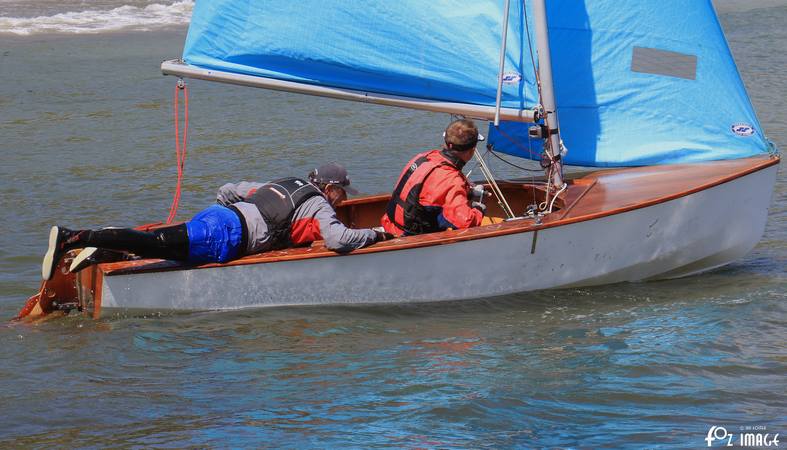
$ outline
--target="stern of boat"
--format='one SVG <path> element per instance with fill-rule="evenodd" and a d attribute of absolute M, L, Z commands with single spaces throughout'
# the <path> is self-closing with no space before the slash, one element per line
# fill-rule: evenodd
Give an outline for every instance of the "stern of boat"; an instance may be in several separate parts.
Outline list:
<path fill-rule="evenodd" d="M 93 314 L 97 290 L 95 281 L 101 276 L 95 265 L 76 274 L 70 273 L 68 269 L 73 259 L 81 249 L 77 249 L 68 252 L 57 265 L 51 279 L 43 281 L 37 293 L 28 298 L 21 310 L 13 320 L 29 322 L 38 322 L 71 314 L 75 311 L 88 314 Z"/>

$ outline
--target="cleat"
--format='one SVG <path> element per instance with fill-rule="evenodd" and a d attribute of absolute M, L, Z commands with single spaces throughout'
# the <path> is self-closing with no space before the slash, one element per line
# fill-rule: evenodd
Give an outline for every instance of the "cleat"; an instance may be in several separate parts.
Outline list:
<path fill-rule="evenodd" d="M 69 268 L 69 272 L 74 273 L 95 264 L 108 262 L 125 261 L 135 259 L 126 252 L 114 250 L 92 247 L 86 247 L 74 258 Z"/>

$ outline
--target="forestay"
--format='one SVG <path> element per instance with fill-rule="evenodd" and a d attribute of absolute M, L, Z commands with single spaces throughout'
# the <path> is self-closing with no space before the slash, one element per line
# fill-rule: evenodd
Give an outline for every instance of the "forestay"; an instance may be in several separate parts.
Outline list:
<path fill-rule="evenodd" d="M 435 1 L 407 0 L 361 2 L 345 0 L 210 0 L 196 3 L 183 54 L 185 63 L 199 68 L 333 88 L 339 88 L 435 101 L 495 107 L 503 15 L 503 2 L 499 0 L 439 0 Z M 529 52 L 524 54 L 525 41 L 522 2 L 513 2 L 510 13 L 507 43 L 506 80 L 503 86 L 502 107 L 516 110 L 531 109 L 538 102 Z"/>
<path fill-rule="evenodd" d="M 769 147 L 737 70 L 710 0 L 663 0 L 659 2 L 621 2 L 617 0 L 548 0 L 547 5 L 554 83 L 562 138 L 570 151 L 564 161 L 569 164 L 592 166 L 630 166 L 740 158 L 767 152 Z M 498 150 L 524 157 L 540 158 L 541 142 L 527 140 L 527 124 L 504 122 L 499 130 L 490 129 L 490 141 Z"/>

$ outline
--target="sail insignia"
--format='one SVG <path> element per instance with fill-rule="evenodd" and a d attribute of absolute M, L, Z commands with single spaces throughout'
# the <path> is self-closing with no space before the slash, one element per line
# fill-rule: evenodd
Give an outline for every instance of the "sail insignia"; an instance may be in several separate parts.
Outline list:
<path fill-rule="evenodd" d="M 745 123 L 736 123 L 731 126 L 731 131 L 738 136 L 745 137 L 751 136 L 755 133 L 755 129 L 752 125 Z"/>

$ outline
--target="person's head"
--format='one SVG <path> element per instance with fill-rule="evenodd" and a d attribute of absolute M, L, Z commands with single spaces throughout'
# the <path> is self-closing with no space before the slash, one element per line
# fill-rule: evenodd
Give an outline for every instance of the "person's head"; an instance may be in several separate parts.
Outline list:
<path fill-rule="evenodd" d="M 449 124 L 444 133 L 444 149 L 453 152 L 457 157 L 466 162 L 470 160 L 473 156 L 477 142 L 485 140 L 484 136 L 479 133 L 475 124 L 472 120 L 464 119 L 460 119 L 454 121 Z"/>
<path fill-rule="evenodd" d="M 350 186 L 350 180 L 344 167 L 337 163 L 332 162 L 320 166 L 309 173 L 309 181 L 316 185 L 325 195 L 332 206 L 336 206 L 347 198 L 348 193 L 355 195 L 359 192 Z"/>

